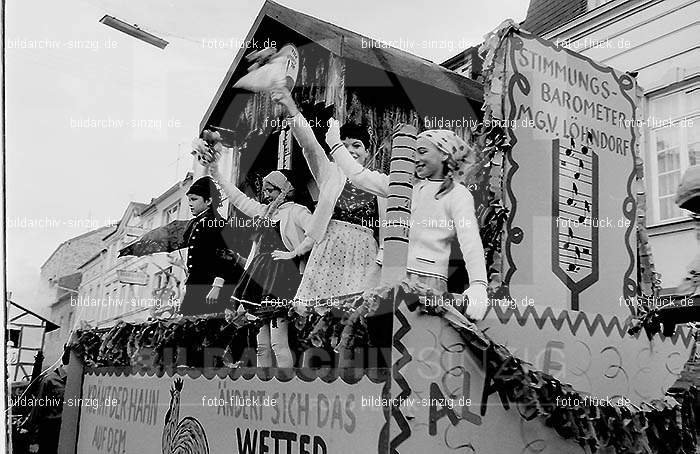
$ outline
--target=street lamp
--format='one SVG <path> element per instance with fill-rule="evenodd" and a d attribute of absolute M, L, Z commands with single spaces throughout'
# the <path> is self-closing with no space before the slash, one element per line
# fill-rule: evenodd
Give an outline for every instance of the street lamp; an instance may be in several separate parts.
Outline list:
<path fill-rule="evenodd" d="M 99 22 L 104 24 L 129 35 L 160 48 L 163 49 L 170 43 L 158 37 L 140 29 L 138 26 L 129 24 L 109 15 L 106 15 L 101 18 Z"/>

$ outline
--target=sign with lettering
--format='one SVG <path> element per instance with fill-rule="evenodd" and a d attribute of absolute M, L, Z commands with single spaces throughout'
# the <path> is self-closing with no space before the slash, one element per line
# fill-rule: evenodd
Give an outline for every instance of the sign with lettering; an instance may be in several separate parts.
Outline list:
<path fill-rule="evenodd" d="M 120 454 L 127 452 L 179 452 L 186 447 L 190 454 L 219 453 L 256 454 L 328 454 L 336 452 L 377 452 L 380 435 L 386 419 L 381 406 L 373 405 L 381 400 L 384 383 L 374 383 L 366 377 L 351 385 L 338 378 L 330 383 L 321 380 L 305 381 L 297 377 L 283 383 L 274 378 L 264 381 L 255 376 L 250 379 L 225 377 L 208 379 L 204 377 L 127 375 L 88 371 L 83 380 L 77 452 Z"/>
<path fill-rule="evenodd" d="M 147 285 L 149 280 L 149 275 L 145 272 L 134 270 L 117 270 L 117 277 L 120 283 L 137 285 L 142 286 Z"/>
<path fill-rule="evenodd" d="M 636 292 L 635 159 L 638 138 L 635 134 L 635 82 L 633 78 L 528 33 L 513 30 L 505 40 L 504 122 L 515 145 L 504 166 L 506 190 L 504 200 L 510 211 L 504 247 L 504 281 L 514 299 L 531 298 L 537 306 L 577 310 L 625 317 L 631 313 L 630 307 L 618 303 L 633 298 Z"/>

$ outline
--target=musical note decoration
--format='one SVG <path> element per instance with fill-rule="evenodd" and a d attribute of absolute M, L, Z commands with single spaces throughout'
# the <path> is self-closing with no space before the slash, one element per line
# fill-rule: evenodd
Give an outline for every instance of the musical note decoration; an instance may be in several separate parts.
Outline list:
<path fill-rule="evenodd" d="M 571 292 L 571 309 L 578 310 L 578 295 L 598 279 L 598 157 L 590 145 L 590 132 L 586 135 L 588 145 L 579 145 L 572 137 L 567 145 L 562 145 L 559 139 L 552 140 L 552 267 L 553 271 Z"/>

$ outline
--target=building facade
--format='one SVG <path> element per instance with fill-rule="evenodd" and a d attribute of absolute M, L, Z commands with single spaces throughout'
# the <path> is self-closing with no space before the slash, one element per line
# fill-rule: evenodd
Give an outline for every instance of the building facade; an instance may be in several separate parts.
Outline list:
<path fill-rule="evenodd" d="M 40 272 L 39 289 L 37 293 L 38 301 L 41 307 L 47 307 L 50 314 L 49 318 L 61 327 L 50 334 L 44 348 L 44 366 L 53 364 L 60 359 L 63 344 L 67 339 L 67 335 L 74 320 L 66 315 L 64 306 L 70 302 L 64 301 L 67 293 L 65 289 L 73 285 L 75 278 L 68 277 L 79 273 L 78 267 L 103 247 L 103 238 L 113 230 L 114 226 L 109 225 L 90 231 L 65 241 L 59 245 L 41 267 Z M 73 292 L 77 290 L 70 288 Z"/>
<path fill-rule="evenodd" d="M 192 173 L 188 173 L 185 178 L 148 203 L 131 202 L 117 224 L 92 231 L 62 243 L 41 268 L 43 292 L 50 310 L 50 318 L 60 327 L 46 335 L 44 369 L 60 359 L 63 346 L 69 339 L 72 332 L 81 325 L 102 326 L 112 326 L 121 320 L 130 321 L 142 320 L 156 313 L 173 309 L 179 301 L 184 284 L 186 264 L 186 256 L 182 251 L 139 257 L 119 257 L 119 251 L 148 231 L 167 224 L 173 220 L 186 220 L 191 217 L 185 194 L 192 182 Z"/>
<path fill-rule="evenodd" d="M 59 245 L 56 249 L 40 268 L 40 279 L 38 297 L 41 306 L 49 307 L 56 302 L 58 280 L 64 276 L 75 273 L 80 265 L 102 248 L 102 239 L 113 230 L 115 226 L 105 226 L 100 228 L 90 231 L 65 241 Z"/>
<path fill-rule="evenodd" d="M 119 251 L 141 237 L 144 233 L 167 224 L 174 220 L 186 220 L 191 217 L 185 194 L 192 182 L 192 173 L 147 204 L 133 202 L 129 204 L 116 228 L 103 239 L 103 248 L 79 267 L 84 276 L 77 295 L 76 310 L 80 313 L 78 319 L 94 326 L 110 326 L 122 320 L 127 321 L 142 320 L 155 313 L 165 310 L 173 310 L 181 296 L 185 275 L 186 255 L 181 251 L 138 257 L 119 257 Z"/>
<path fill-rule="evenodd" d="M 48 360 L 44 365 L 49 366 L 55 363 L 62 355 L 64 343 L 68 340 L 68 336 L 75 325 L 76 319 L 76 313 L 71 303 L 75 300 L 82 278 L 82 272 L 76 272 L 57 279 L 56 300 L 50 307 L 50 318 L 59 328 L 47 334 L 44 352 Z"/>

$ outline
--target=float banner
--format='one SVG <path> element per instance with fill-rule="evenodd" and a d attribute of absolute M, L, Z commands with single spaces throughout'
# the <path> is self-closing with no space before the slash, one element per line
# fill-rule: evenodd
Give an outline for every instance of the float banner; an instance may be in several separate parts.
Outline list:
<path fill-rule="evenodd" d="M 327 383 L 320 380 L 309 382 L 296 378 L 283 382 L 273 379 L 264 381 L 255 376 L 250 379 L 213 378 L 182 376 L 121 375 L 88 371 L 84 377 L 77 452 L 120 454 L 124 453 L 187 452 L 193 454 L 218 453 L 253 454 L 325 454 L 347 452 L 377 452 L 381 430 L 386 421 L 381 406 L 368 405 L 370 401 L 381 401 L 383 383 L 374 383 L 365 377 L 355 384 L 348 384 L 340 379 Z"/>
<path fill-rule="evenodd" d="M 544 454 L 585 453 L 583 449 L 572 441 L 565 440 L 553 430 L 545 426 L 541 417 L 527 422 L 513 405 L 507 411 L 496 394 L 484 396 L 484 372 L 474 359 L 466 342 L 444 318 L 420 314 L 418 310 L 410 311 L 402 301 L 395 311 L 394 326 L 397 330 L 394 339 L 392 396 L 396 405 L 392 414 L 391 437 L 392 452 L 402 453 L 522 453 L 535 452 Z M 486 399 L 485 414 L 481 415 L 481 406 Z"/>
<path fill-rule="evenodd" d="M 576 390 L 604 401 L 623 398 L 635 405 L 655 399 L 663 399 L 666 392 L 676 382 L 690 356 L 694 343 L 694 330 L 687 326 L 678 326 L 674 335 L 670 337 L 655 336 L 650 341 L 644 331 L 630 336 L 627 331 L 631 325 L 631 316 L 624 318 L 607 315 L 532 306 L 522 307 L 493 305 L 488 317 L 478 326 L 486 331 L 494 342 L 508 346 L 509 351 L 516 357 L 560 381 L 569 384 Z"/>
<path fill-rule="evenodd" d="M 513 30 L 504 42 L 505 56 L 504 119 L 514 144 L 505 166 L 506 204 L 510 209 L 505 247 L 505 281 L 514 299 L 531 298 L 537 306 L 622 316 L 631 314 L 630 304 L 618 304 L 634 298 L 636 287 L 635 169 L 637 138 L 635 134 L 635 79 L 533 35 Z"/>

